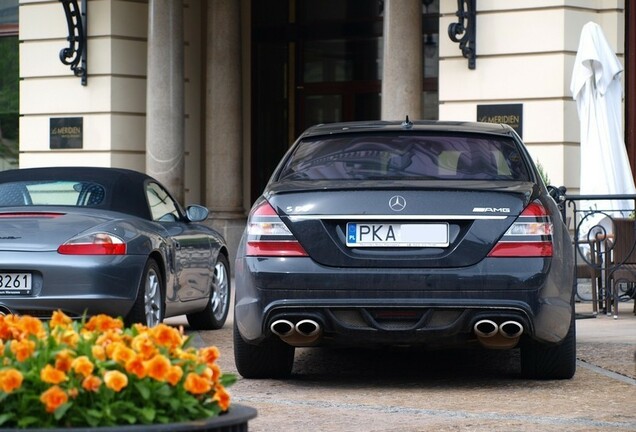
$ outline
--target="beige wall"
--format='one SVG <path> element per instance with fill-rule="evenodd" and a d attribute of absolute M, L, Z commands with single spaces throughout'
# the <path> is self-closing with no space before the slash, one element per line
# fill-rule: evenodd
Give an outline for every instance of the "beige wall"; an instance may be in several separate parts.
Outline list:
<path fill-rule="evenodd" d="M 88 75 L 87 86 L 82 86 L 69 67 L 60 62 L 58 52 L 68 45 L 66 21 L 61 3 L 56 1 L 20 0 L 20 113 L 20 167 L 55 166 L 111 166 L 128 168 L 145 171 L 145 123 L 148 3 L 143 1 L 88 0 Z M 196 0 L 184 1 L 186 122 L 186 203 L 201 202 L 201 67 L 201 2 Z M 56 117 L 74 117 L 83 116 L 83 148 L 79 150 L 53 150 L 49 148 L 49 119 Z"/>
<path fill-rule="evenodd" d="M 576 107 L 569 89 L 572 70 L 582 26 L 589 21 L 594 21 L 601 25 L 611 45 L 622 60 L 624 48 L 624 1 L 617 0 L 477 0 L 476 70 L 469 70 L 458 46 L 447 38 L 441 38 L 439 83 L 440 105 L 440 119 L 476 121 L 476 105 L 523 103 L 523 138 L 535 160 L 542 164 L 554 184 L 565 184 L 570 192 L 577 192 L 579 184 L 579 125 Z M 455 11 L 456 3 L 441 1 L 440 33 L 444 32 L 450 23 L 456 21 Z"/>

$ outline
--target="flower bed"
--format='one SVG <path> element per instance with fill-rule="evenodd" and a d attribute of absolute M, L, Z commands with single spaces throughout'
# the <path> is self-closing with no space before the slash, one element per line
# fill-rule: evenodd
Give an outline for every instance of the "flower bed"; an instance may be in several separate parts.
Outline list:
<path fill-rule="evenodd" d="M 103 426 L 174 423 L 213 417 L 227 410 L 230 404 L 230 397 L 225 388 L 235 381 L 234 375 L 223 375 L 216 362 L 220 352 L 216 347 L 194 348 L 189 345 L 190 340 L 180 330 L 163 324 L 150 328 L 138 324 L 126 329 L 121 320 L 98 314 L 88 320 L 74 321 L 58 310 L 47 323 L 29 316 L 0 315 L 0 427 L 36 427 Z"/>

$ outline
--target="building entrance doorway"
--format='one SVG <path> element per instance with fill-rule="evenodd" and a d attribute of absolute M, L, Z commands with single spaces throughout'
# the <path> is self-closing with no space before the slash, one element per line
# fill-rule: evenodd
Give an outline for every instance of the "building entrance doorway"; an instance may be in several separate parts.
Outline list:
<path fill-rule="evenodd" d="M 259 0 L 251 2 L 252 26 L 252 137 L 251 160 L 251 201 L 259 196 L 280 158 L 303 130 L 315 124 L 346 121 L 379 120 L 381 111 L 381 98 L 383 11 L 382 3 L 375 0 Z M 437 42 L 439 18 L 437 1 L 425 1 L 423 5 L 423 38 L 425 54 L 424 92 L 423 96 L 425 118 L 437 119 Z"/>

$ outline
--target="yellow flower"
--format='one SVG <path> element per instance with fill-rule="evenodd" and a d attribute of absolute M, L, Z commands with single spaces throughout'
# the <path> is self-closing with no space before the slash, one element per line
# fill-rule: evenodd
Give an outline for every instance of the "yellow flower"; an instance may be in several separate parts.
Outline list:
<path fill-rule="evenodd" d="M 40 371 L 40 378 L 43 382 L 51 384 L 58 384 L 63 382 L 68 379 L 66 375 L 63 371 L 59 370 L 48 364 Z"/>
<path fill-rule="evenodd" d="M 208 393 L 212 387 L 210 381 L 206 378 L 202 376 L 198 375 L 194 373 L 189 373 L 186 378 L 184 385 L 185 390 L 195 395 Z"/>
<path fill-rule="evenodd" d="M 96 359 L 101 361 L 105 361 L 106 359 L 106 352 L 104 346 L 94 345 L 91 348 L 91 350 L 92 356 Z"/>
<path fill-rule="evenodd" d="M 169 359 L 159 353 L 151 359 L 146 363 L 147 372 L 149 376 L 158 381 L 164 381 L 166 376 L 170 369 L 171 365 Z"/>
<path fill-rule="evenodd" d="M 119 392 L 128 385 L 128 379 L 126 375 L 119 371 L 115 370 L 110 370 L 104 373 L 104 384 L 110 389 L 114 390 L 115 392 Z"/>
<path fill-rule="evenodd" d="M 6 393 L 11 393 L 12 391 L 21 387 L 23 380 L 23 376 L 21 372 L 12 368 L 0 370 L 0 390 Z"/>
<path fill-rule="evenodd" d="M 74 372 L 79 374 L 83 376 L 83 377 L 87 377 L 91 375 L 94 369 L 94 365 L 87 356 L 80 356 L 73 360 L 71 366 L 73 368 Z"/>
<path fill-rule="evenodd" d="M 102 381 L 99 377 L 92 375 L 88 375 L 90 376 L 86 376 L 82 382 L 82 388 L 90 392 L 98 392 L 99 389 L 102 383 Z"/>
<path fill-rule="evenodd" d="M 12 340 L 10 344 L 10 349 L 20 363 L 31 357 L 35 349 L 35 342 L 29 339 L 24 339 L 22 340 Z"/>
<path fill-rule="evenodd" d="M 68 401 L 68 396 L 59 386 L 55 385 L 50 388 L 41 394 L 40 400 L 45 406 L 47 412 L 52 413 L 59 407 Z"/>
<path fill-rule="evenodd" d="M 65 344 L 73 348 L 77 347 L 80 338 L 79 334 L 70 328 L 56 327 L 51 330 L 51 333 L 56 341 L 60 344 Z"/>

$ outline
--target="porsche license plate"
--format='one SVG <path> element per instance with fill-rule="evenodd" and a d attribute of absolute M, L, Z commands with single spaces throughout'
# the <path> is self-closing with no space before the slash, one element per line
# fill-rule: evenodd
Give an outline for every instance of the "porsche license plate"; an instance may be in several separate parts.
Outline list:
<path fill-rule="evenodd" d="M 30 294 L 32 289 L 32 275 L 29 273 L 0 273 L 0 295 L 13 295 Z"/>
<path fill-rule="evenodd" d="M 431 223 L 415 224 L 411 223 L 407 224 L 395 223 L 347 223 L 347 240 L 346 245 L 350 247 L 447 247 L 449 244 L 449 227 L 448 223 Z"/>

